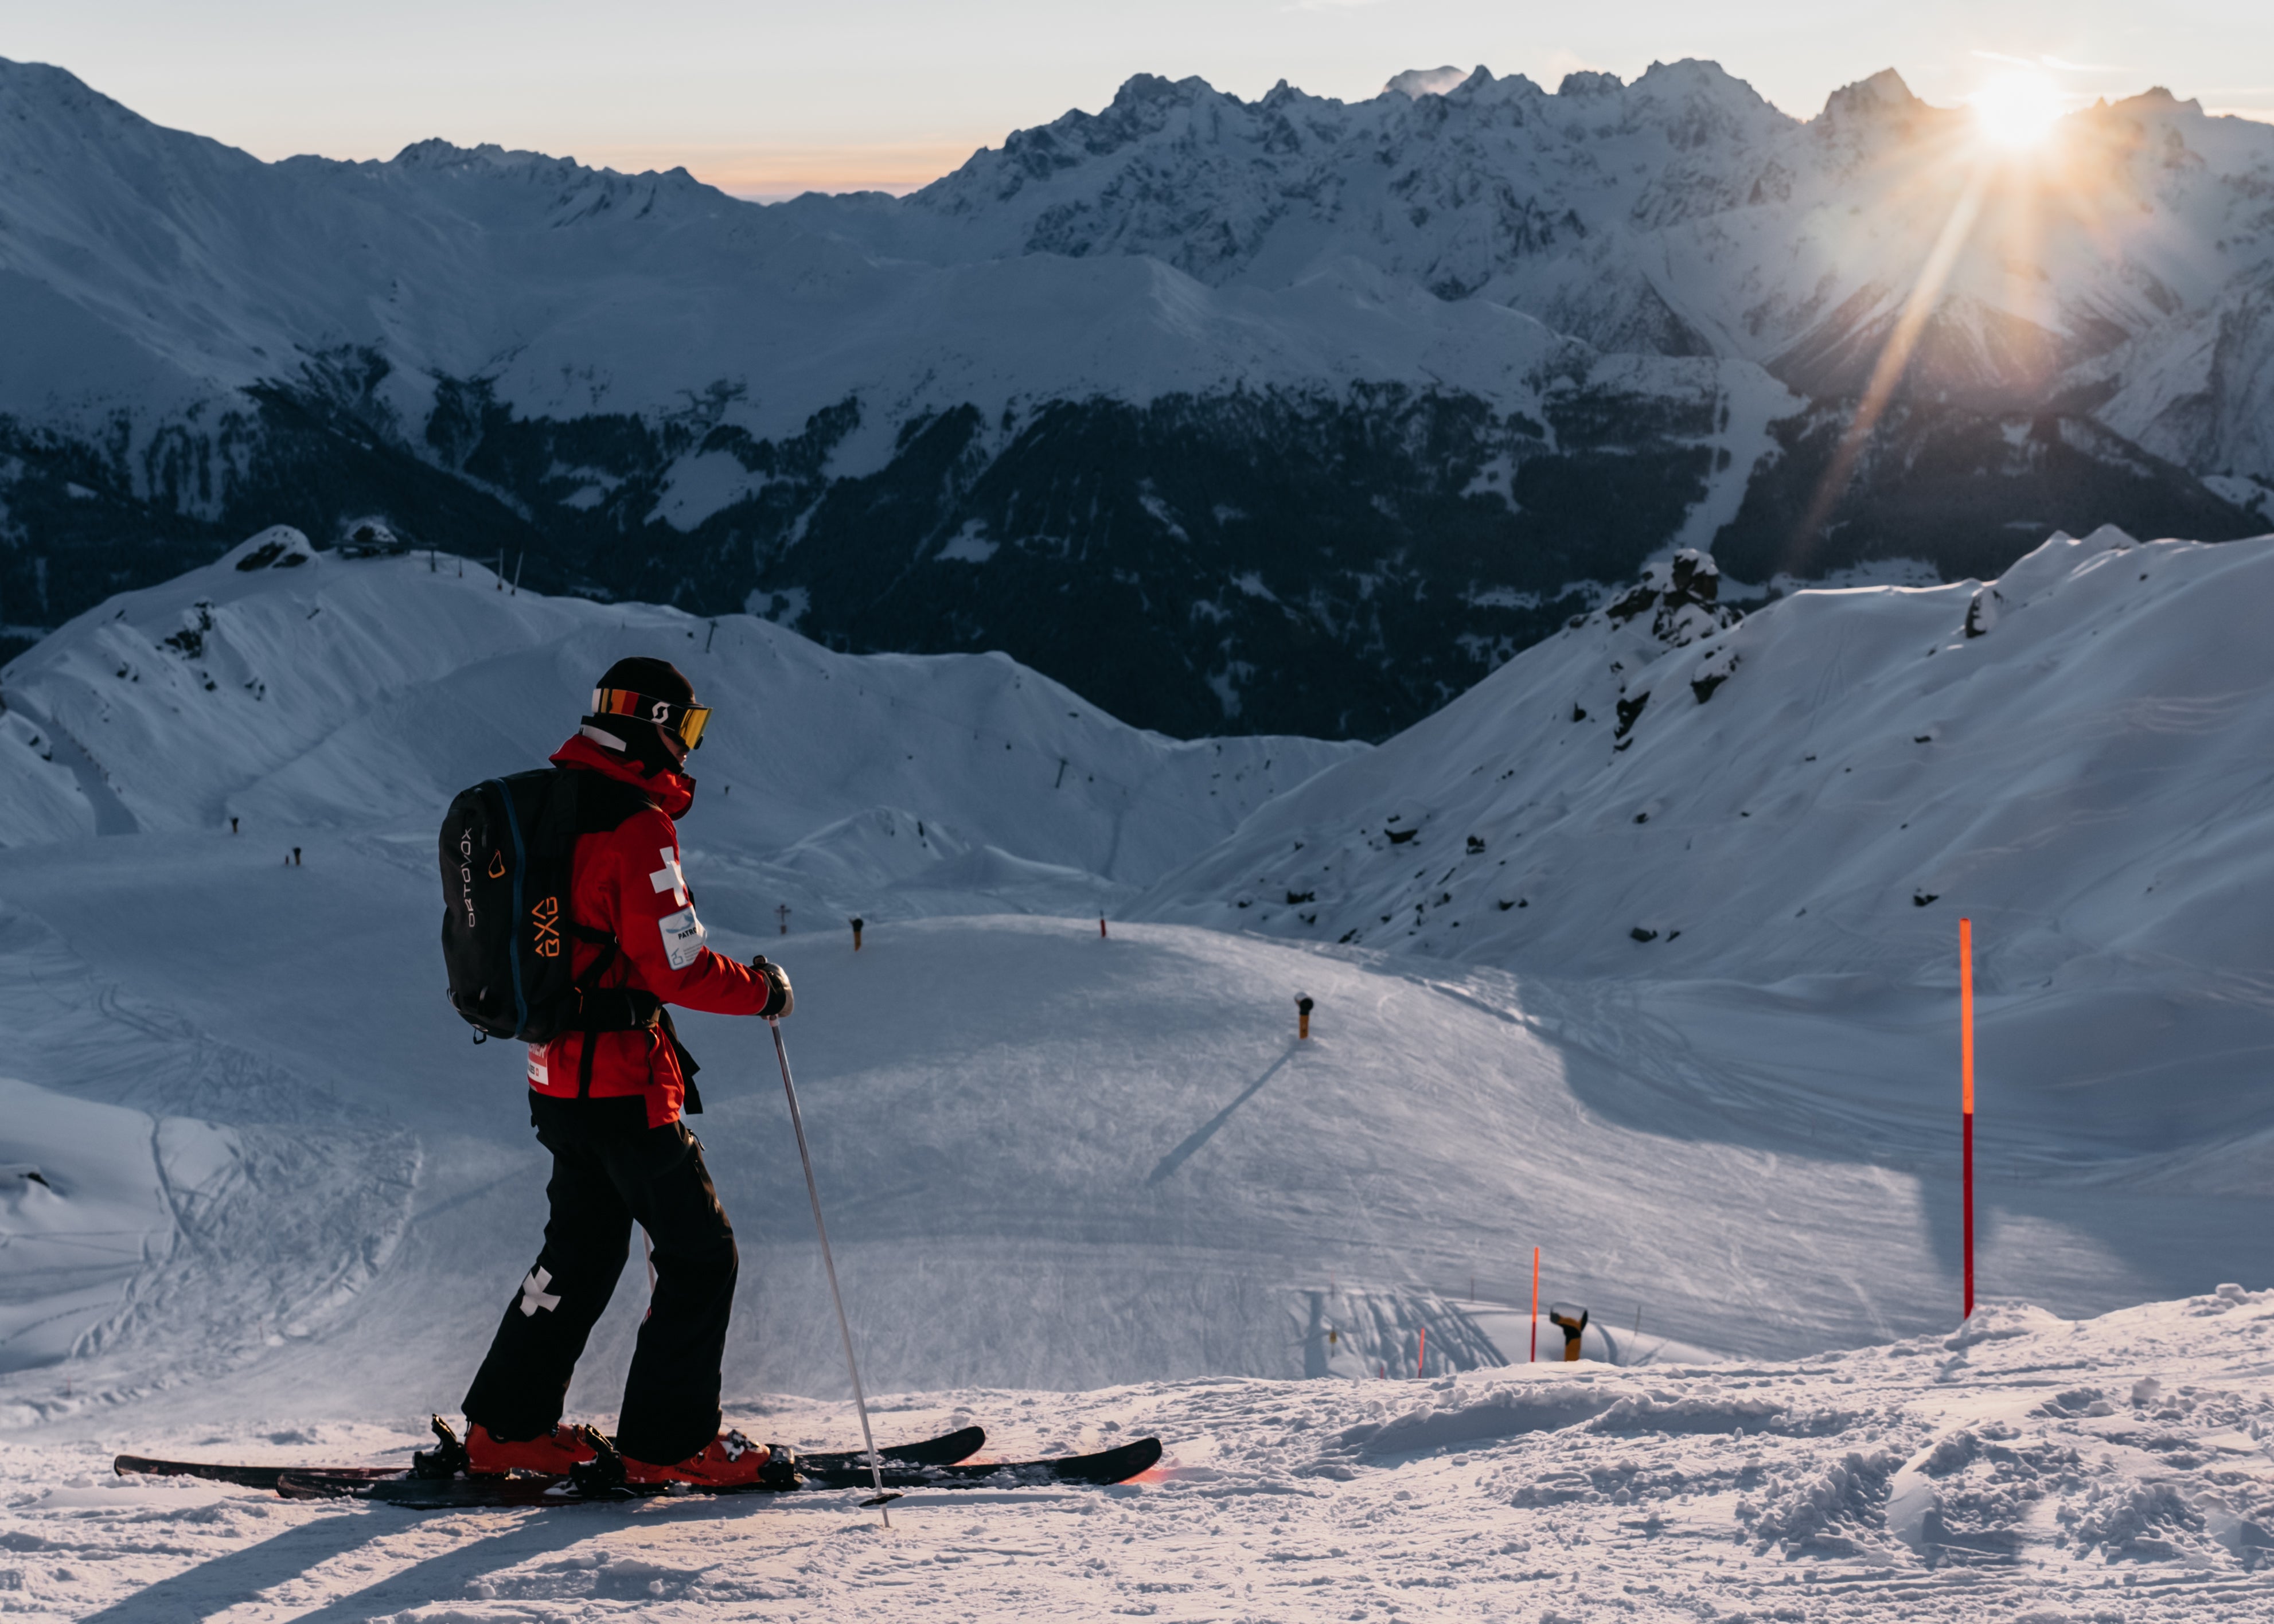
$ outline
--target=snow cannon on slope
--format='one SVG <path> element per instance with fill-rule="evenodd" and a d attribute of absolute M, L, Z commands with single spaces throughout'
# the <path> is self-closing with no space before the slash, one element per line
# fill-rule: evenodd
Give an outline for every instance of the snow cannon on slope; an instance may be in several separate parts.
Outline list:
<path fill-rule="evenodd" d="M 1562 1361 L 1577 1362 L 1585 1357 L 1582 1350 L 1583 1337 L 1589 1320 L 1589 1312 L 1585 1307 L 1559 1303 L 1550 1304 L 1547 1314 L 1550 1322 L 1562 1331 L 1565 1340 Z"/>

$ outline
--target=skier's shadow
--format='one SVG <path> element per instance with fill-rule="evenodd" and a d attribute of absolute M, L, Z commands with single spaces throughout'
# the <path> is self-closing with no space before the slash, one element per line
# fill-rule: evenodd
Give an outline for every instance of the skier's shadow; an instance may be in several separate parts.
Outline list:
<path fill-rule="evenodd" d="M 265 1591 L 302 1577 L 335 1557 L 412 1527 L 409 1520 L 381 1508 L 361 1514 L 345 1511 L 305 1522 L 259 1544 L 234 1551 L 142 1589 L 81 1621 L 85 1624 L 172 1624 L 184 1618 L 201 1619 L 260 1598 Z M 446 1592 L 436 1588 L 458 1581 L 457 1595 L 474 1578 L 604 1533 L 606 1525 L 563 1507 L 420 1561 L 299 1617 L 301 1624 L 339 1624 L 429 1602 Z"/>
<path fill-rule="evenodd" d="M 1263 1087 L 1268 1081 L 1294 1056 L 1295 1049 L 1291 1047 L 1222 1109 L 1163 1157 L 1145 1180 L 1148 1187 L 1157 1185 L 1175 1173 L 1188 1159 L 1207 1143 L 1240 1107 Z"/>

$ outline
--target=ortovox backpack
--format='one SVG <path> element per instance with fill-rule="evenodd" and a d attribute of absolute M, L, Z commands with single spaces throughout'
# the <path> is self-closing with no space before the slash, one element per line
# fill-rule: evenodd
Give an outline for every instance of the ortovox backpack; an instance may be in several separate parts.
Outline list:
<path fill-rule="evenodd" d="M 568 915 L 571 857 L 577 835 L 614 829 L 650 801 L 636 789 L 594 772 L 544 768 L 485 781 L 456 795 L 440 831 L 440 859 L 446 910 L 441 936 L 451 1005 L 478 1030 L 477 1042 L 490 1035 L 543 1044 L 567 1030 L 622 1031 L 656 1025 L 660 1002 L 647 991 L 593 986 L 615 953 L 614 936 L 577 925 Z M 581 984 L 571 972 L 571 938 L 604 944 L 604 951 Z"/>

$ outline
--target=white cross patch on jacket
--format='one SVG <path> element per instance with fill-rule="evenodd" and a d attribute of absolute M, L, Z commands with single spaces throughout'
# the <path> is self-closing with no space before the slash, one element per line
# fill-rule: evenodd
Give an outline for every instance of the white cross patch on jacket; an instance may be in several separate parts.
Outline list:
<path fill-rule="evenodd" d="M 671 891 L 674 904 L 683 907 L 689 900 L 678 854 L 674 848 L 659 848 L 659 854 L 664 866 L 649 876 L 652 889 L 659 893 Z"/>

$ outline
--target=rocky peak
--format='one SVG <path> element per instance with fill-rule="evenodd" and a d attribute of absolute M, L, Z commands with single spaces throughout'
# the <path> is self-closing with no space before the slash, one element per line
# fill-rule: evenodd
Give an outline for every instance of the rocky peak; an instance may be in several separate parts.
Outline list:
<path fill-rule="evenodd" d="M 1556 94 L 1559 97 L 1593 98 L 1617 94 L 1625 88 L 1623 81 L 1615 74 L 1603 71 L 1577 71 L 1566 74 L 1559 85 Z"/>
<path fill-rule="evenodd" d="M 1738 621 L 1743 612 L 1717 603 L 1720 571 L 1712 555 L 1693 548 L 1683 548 L 1669 558 L 1646 565 L 1640 583 L 1609 605 L 1604 613 L 1614 626 L 1623 626 L 1647 611 L 1652 613 L 1651 632 L 1660 641 L 1676 649 Z"/>
<path fill-rule="evenodd" d="M 1817 123 L 1832 131 L 1850 131 L 1864 127 L 1885 127 L 1913 118 L 1927 109 L 1894 69 L 1889 68 L 1832 92 Z"/>
<path fill-rule="evenodd" d="M 1382 87 L 1382 94 L 1402 94 L 1415 101 L 1427 94 L 1445 95 L 1458 88 L 1477 74 L 1484 73 L 1484 70 L 1464 71 L 1449 64 L 1437 68 L 1407 70 L 1392 76 Z"/>

